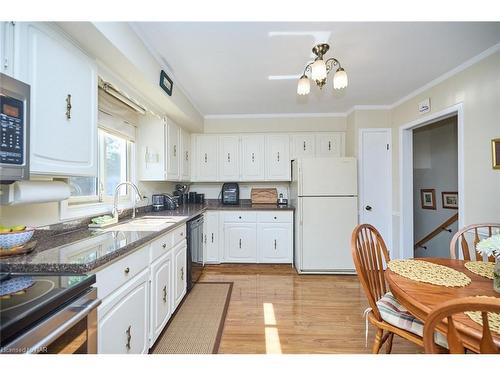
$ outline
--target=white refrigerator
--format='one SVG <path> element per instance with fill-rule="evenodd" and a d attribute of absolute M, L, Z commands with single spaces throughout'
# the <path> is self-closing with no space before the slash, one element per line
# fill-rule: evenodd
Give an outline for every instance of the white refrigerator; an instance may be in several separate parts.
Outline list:
<path fill-rule="evenodd" d="M 351 234 L 358 222 L 357 193 L 357 167 L 355 158 L 303 158 L 292 161 L 292 181 L 290 191 L 290 203 L 296 208 L 295 217 L 295 230 L 294 239 L 295 245 L 294 263 L 298 273 L 331 273 L 348 274 L 355 273 L 355 269 L 351 254 L 350 244 Z"/>

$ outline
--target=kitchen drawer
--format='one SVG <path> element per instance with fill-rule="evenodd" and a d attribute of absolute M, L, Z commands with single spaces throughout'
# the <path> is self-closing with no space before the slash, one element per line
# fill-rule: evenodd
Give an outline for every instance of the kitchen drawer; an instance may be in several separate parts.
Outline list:
<path fill-rule="evenodd" d="M 176 245 L 182 241 L 186 239 L 186 226 L 184 223 L 183 225 L 175 229 L 172 233 L 172 247 Z"/>
<path fill-rule="evenodd" d="M 224 212 L 223 216 L 224 220 L 222 221 L 227 222 L 256 222 L 257 218 L 257 213 L 254 211 L 236 211 L 232 212 Z"/>
<path fill-rule="evenodd" d="M 292 211 L 285 212 L 271 211 L 259 211 L 257 214 L 257 221 L 260 223 L 274 223 L 272 222 L 281 223 L 291 223 L 293 220 L 293 216 Z"/>
<path fill-rule="evenodd" d="M 98 296 L 99 300 L 104 298 L 133 278 L 136 275 L 149 266 L 149 246 L 146 246 L 138 250 L 97 272 L 96 275 L 96 283 Z"/>
<path fill-rule="evenodd" d="M 155 240 L 151 243 L 151 262 L 153 262 L 158 258 L 163 255 L 173 247 L 173 232 L 170 232 L 166 234 Z"/>

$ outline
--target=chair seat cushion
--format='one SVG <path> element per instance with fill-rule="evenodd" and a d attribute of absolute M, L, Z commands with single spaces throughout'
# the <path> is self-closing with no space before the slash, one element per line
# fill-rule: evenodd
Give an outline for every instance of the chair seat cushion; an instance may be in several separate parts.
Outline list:
<path fill-rule="evenodd" d="M 405 308 L 401 305 L 391 292 L 388 292 L 376 303 L 383 320 L 392 325 L 412 333 L 421 337 L 423 336 L 423 332 L 424 324 L 414 316 Z M 435 343 L 446 348 L 447 348 L 447 341 L 445 336 L 438 332 L 435 333 Z"/>

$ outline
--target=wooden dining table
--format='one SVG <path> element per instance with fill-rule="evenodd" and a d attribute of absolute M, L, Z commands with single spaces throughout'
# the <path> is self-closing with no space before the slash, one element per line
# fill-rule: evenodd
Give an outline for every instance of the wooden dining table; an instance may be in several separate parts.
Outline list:
<path fill-rule="evenodd" d="M 449 267 L 465 274 L 471 279 L 471 283 L 464 287 L 450 287 L 440 286 L 412 280 L 403 276 L 397 274 L 389 269 L 385 270 L 385 278 L 392 293 L 404 307 L 420 320 L 424 322 L 431 311 L 439 305 L 445 302 L 462 297 L 489 296 L 500 298 L 500 293 L 495 292 L 493 288 L 493 280 L 478 275 L 469 271 L 465 266 L 466 261 L 440 258 L 421 258 L 421 260 Z M 460 333 L 465 347 L 475 352 L 479 352 L 479 346 L 482 335 L 482 326 L 476 323 L 464 314 L 458 314 L 454 316 L 454 321 Z M 441 333 L 446 334 L 446 324 L 442 323 L 436 327 Z M 500 336 L 492 332 L 495 344 L 500 348 Z"/>

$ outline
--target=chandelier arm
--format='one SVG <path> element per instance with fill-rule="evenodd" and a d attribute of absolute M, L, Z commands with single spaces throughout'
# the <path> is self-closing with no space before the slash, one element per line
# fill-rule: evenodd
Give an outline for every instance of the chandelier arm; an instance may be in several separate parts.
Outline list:
<path fill-rule="evenodd" d="M 314 62 L 309 62 L 305 67 L 303 72 L 303 76 L 306 76 L 307 77 L 306 73 L 309 72 L 311 72 L 312 69 L 311 66 L 313 63 Z M 309 76 L 308 78 L 310 78 Z"/>
<path fill-rule="evenodd" d="M 338 66 L 337 70 L 338 69 L 341 68 L 340 62 L 336 59 L 332 57 L 326 60 L 325 63 L 327 70 L 327 74 L 332 70 L 334 66 Z"/>

